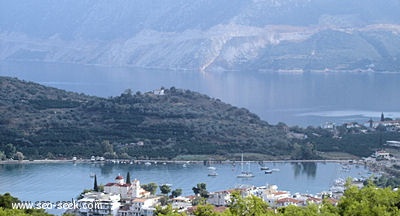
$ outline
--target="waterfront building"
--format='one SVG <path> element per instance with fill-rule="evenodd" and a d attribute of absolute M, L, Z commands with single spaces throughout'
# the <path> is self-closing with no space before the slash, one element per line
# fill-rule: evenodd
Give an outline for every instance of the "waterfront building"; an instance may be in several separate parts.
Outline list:
<path fill-rule="evenodd" d="M 107 194 L 100 192 L 90 192 L 83 194 L 83 198 L 78 200 L 79 212 L 78 212 L 80 216 L 92 216 L 97 215 L 95 216 L 117 215 L 118 210 L 120 206 L 120 195 L 118 194 Z"/>
<path fill-rule="evenodd" d="M 134 198 L 139 198 L 146 197 L 150 196 L 150 192 L 144 190 L 140 185 L 140 181 L 136 179 L 135 178 L 132 182 L 126 183 L 123 177 L 119 175 L 115 178 L 115 183 L 107 183 L 104 187 L 104 192 L 107 193 L 116 194 L 120 194 L 122 200 L 126 200 Z"/>

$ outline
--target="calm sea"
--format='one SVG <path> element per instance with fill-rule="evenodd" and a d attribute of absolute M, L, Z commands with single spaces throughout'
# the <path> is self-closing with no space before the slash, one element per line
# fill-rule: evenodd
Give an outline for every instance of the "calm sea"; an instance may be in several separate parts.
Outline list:
<path fill-rule="evenodd" d="M 260 116 L 264 120 L 272 124 L 283 122 L 290 125 L 310 126 L 308 125 L 320 126 L 330 121 L 339 124 L 350 121 L 367 122 L 370 118 L 379 119 L 382 111 L 388 117 L 396 118 L 400 117 L 400 105 L 398 101 L 400 94 L 398 87 L 400 82 L 400 73 L 276 73 L 262 73 L 250 71 L 218 72 L 178 71 L 116 67 L 86 66 L 71 64 L 32 62 L 0 62 L 0 75 L 14 77 L 76 92 L 105 97 L 118 96 L 126 89 L 130 89 L 134 92 L 138 91 L 145 92 L 164 87 L 168 88 L 172 86 L 179 88 L 188 89 L 209 95 L 236 106 L 246 108 Z"/>
<path fill-rule="evenodd" d="M 96 174 L 99 185 L 114 181 L 117 175 L 126 176 L 129 171 L 132 180 L 136 178 L 143 184 L 154 182 L 159 185 L 170 184 L 173 190 L 179 188 L 183 190 L 183 195 L 193 195 L 192 187 L 199 183 L 206 183 L 208 191 L 219 191 L 238 187 L 242 185 L 250 185 L 261 186 L 271 184 L 277 184 L 279 189 L 294 192 L 315 194 L 323 191 L 327 191 L 337 178 L 358 177 L 366 177 L 370 175 L 365 167 L 352 165 L 347 169 L 342 169 L 342 164 L 329 162 L 325 163 L 320 162 L 292 163 L 277 162 L 263 163 L 270 168 L 280 170 L 266 175 L 258 163 L 254 162 L 244 166 L 255 174 L 254 178 L 246 179 L 236 178 L 241 171 L 241 167 L 239 163 L 235 165 L 230 164 L 214 164 L 218 176 L 212 177 L 208 176 L 209 171 L 206 165 L 189 163 L 184 168 L 183 164 L 154 164 L 150 165 L 138 164 L 110 164 L 72 163 L 21 164 L 6 164 L 0 165 L 0 193 L 9 192 L 23 201 L 48 201 L 52 202 L 63 201 L 70 201 L 75 198 L 85 189 L 93 188 L 94 180 L 91 176 L 92 173 Z M 60 215 L 61 211 L 49 211 Z"/>

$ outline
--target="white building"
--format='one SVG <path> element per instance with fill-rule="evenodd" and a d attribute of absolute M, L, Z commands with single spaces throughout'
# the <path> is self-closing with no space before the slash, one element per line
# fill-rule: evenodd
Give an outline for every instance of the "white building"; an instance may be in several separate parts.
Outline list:
<path fill-rule="evenodd" d="M 124 206 L 118 211 L 118 215 L 121 216 L 153 216 L 155 211 L 155 206 L 159 203 L 158 201 L 160 197 L 153 197 L 151 198 L 136 198 L 130 201 L 132 202 L 125 206 Z"/>
<path fill-rule="evenodd" d="M 153 94 L 156 95 L 165 95 L 165 90 L 163 89 L 155 89 L 157 90 L 153 90 Z"/>
<path fill-rule="evenodd" d="M 210 193 L 208 198 L 207 199 L 207 203 L 212 204 L 210 205 L 221 206 L 226 206 L 229 204 L 231 197 L 231 192 L 229 191 L 221 191 L 217 192 L 214 192 Z"/>
<path fill-rule="evenodd" d="M 119 194 L 107 194 L 100 192 L 88 192 L 83 195 L 83 198 L 78 200 L 79 211 L 79 215 L 84 216 L 92 216 L 97 215 L 95 216 L 112 215 L 117 215 L 117 212 L 120 206 L 120 198 Z"/>
<path fill-rule="evenodd" d="M 272 207 L 276 207 L 278 204 L 278 200 L 282 200 L 286 198 L 290 198 L 291 194 L 287 191 L 279 191 L 277 186 L 275 185 L 270 185 L 265 189 L 261 191 L 260 197 L 267 203 Z"/>
<path fill-rule="evenodd" d="M 121 199 L 124 200 L 141 197 L 146 197 L 150 195 L 150 192 L 145 191 L 140 185 L 140 181 L 136 179 L 133 181 L 129 183 L 125 183 L 124 178 L 120 175 L 115 178 L 115 182 L 113 183 L 107 183 L 104 187 L 104 192 L 107 193 L 115 194 L 119 194 L 121 195 Z"/>
<path fill-rule="evenodd" d="M 176 197 L 171 199 L 172 208 L 178 210 L 178 212 L 187 211 L 188 209 L 192 207 L 192 200 L 190 198 L 186 197 L 183 197 L 179 196 L 181 197 Z"/>
<path fill-rule="evenodd" d="M 374 157 L 375 156 L 377 160 L 389 160 L 391 159 L 390 155 L 391 154 L 383 150 L 379 150 L 381 151 L 377 151 L 374 153 Z"/>

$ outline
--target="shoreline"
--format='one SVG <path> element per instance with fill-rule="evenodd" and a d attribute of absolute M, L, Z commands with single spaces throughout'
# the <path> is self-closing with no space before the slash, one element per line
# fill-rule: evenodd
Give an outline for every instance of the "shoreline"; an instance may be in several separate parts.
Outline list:
<path fill-rule="evenodd" d="M 30 164 L 63 163 L 103 163 L 126 164 L 140 164 L 144 163 L 159 164 L 165 163 L 172 164 L 183 164 L 187 163 L 198 164 L 205 162 L 202 160 L 135 160 L 117 159 L 113 159 L 101 161 L 93 161 L 89 159 L 81 159 L 77 160 L 67 159 L 52 159 L 50 160 L 44 159 L 40 160 L 21 160 L 23 161 L 15 160 L 8 160 L 0 161 L 0 165 L 15 164 Z M 322 163 L 360 163 L 354 160 L 348 159 L 329 159 L 325 160 L 268 160 L 258 161 L 246 160 L 242 162 L 257 163 L 259 162 L 268 163 L 305 163 L 309 162 Z M 242 161 L 236 160 L 226 160 L 222 161 L 218 160 L 215 160 L 212 162 L 221 164 L 238 163 Z"/>

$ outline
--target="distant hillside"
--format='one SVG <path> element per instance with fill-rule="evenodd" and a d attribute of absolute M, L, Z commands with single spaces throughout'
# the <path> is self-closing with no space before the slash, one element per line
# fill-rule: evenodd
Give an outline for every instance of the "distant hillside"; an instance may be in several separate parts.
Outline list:
<path fill-rule="evenodd" d="M 244 108 L 238 108 L 201 94 L 187 90 L 171 88 L 158 92 L 137 93 L 127 90 L 118 97 L 106 98 L 93 97 L 61 90 L 23 81 L 13 78 L 0 77 L 0 151 L 6 151 L 6 145 L 11 144 L 15 147 L 15 151 L 19 151 L 29 158 L 54 158 L 78 156 L 87 157 L 93 155 L 104 156 L 110 158 L 174 158 L 179 155 L 218 155 L 222 156 L 242 152 L 263 154 L 273 158 L 289 158 L 294 144 L 287 138 L 284 128 L 270 125 Z"/>
<path fill-rule="evenodd" d="M 63 62 L 82 64 L 94 64 L 118 66 L 131 66 L 151 68 L 201 70 L 209 71 L 224 70 L 271 71 L 345 71 L 349 70 L 388 71 L 400 71 L 400 2 L 396 0 L 387 0 L 383 3 L 378 0 L 350 1 L 324 0 L 218 0 L 150 0 L 120 0 L 112 1 L 81 0 L 73 4 L 67 0 L 52 1 L 44 0 L 39 3 L 32 1 L 0 1 L 0 61 L 26 60 L 30 61 Z"/>

